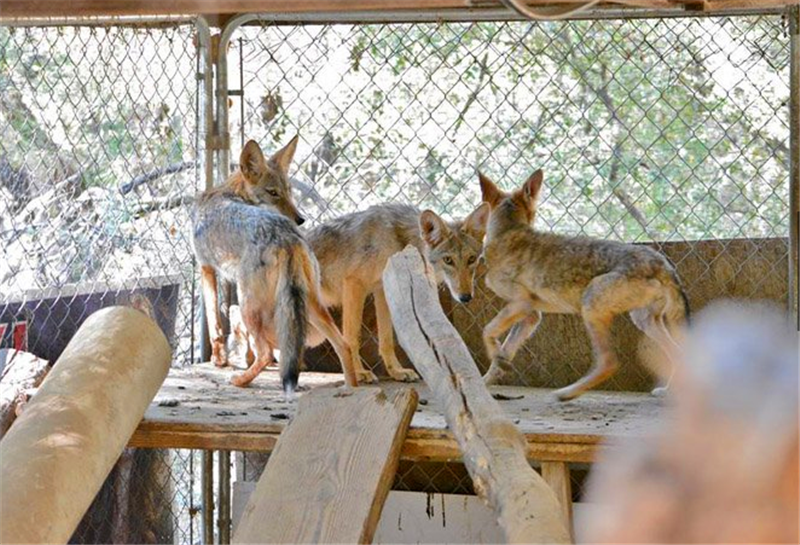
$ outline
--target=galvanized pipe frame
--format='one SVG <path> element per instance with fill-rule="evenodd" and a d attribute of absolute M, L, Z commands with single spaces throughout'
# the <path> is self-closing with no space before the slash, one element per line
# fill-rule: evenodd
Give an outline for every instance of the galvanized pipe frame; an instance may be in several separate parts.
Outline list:
<path fill-rule="evenodd" d="M 790 40 L 790 98 L 789 102 L 790 116 L 790 153 L 791 157 L 790 174 L 790 227 L 789 240 L 790 244 L 789 267 L 789 309 L 797 330 L 800 332 L 800 305 L 798 301 L 800 297 L 800 5 L 795 5 L 788 12 Z"/>

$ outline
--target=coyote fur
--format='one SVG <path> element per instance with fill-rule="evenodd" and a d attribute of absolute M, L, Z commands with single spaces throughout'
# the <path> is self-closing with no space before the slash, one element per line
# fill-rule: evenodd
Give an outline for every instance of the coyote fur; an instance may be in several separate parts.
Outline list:
<path fill-rule="evenodd" d="M 506 301 L 507 305 L 485 327 L 483 337 L 485 346 L 492 363 L 485 377 L 487 384 L 502 382 L 510 370 L 510 365 L 517 350 L 536 329 L 543 313 L 580 314 L 589 333 L 595 361 L 590 371 L 578 381 L 555 392 L 559 400 L 573 399 L 613 375 L 619 364 L 611 345 L 610 333 L 613 316 L 627 312 L 636 326 L 665 351 L 668 360 L 674 360 L 676 341 L 688 316 L 688 302 L 673 268 L 665 257 L 651 248 L 584 237 L 572 237 L 537 231 L 532 226 L 536 213 L 537 201 L 543 180 L 543 171 L 537 170 L 520 188 L 510 194 L 502 191 L 486 176 L 479 173 L 482 198 L 491 208 L 483 254 L 487 268 L 486 283 L 491 290 Z M 499 338 L 510 330 L 502 346 Z"/>
<path fill-rule="evenodd" d="M 299 139 L 296 135 L 285 147 L 266 160 L 256 141 L 249 141 L 242 150 L 239 169 L 222 185 L 202 193 L 193 212 L 193 245 L 201 270 L 202 290 L 212 347 L 212 359 L 218 366 L 228 363 L 217 298 L 217 281 L 223 279 L 236 283 L 243 321 L 255 344 L 256 359 L 250 369 L 232 381 L 239 385 L 247 384 L 272 358 L 272 346 L 281 349 L 280 374 L 283 387 L 288 395 L 296 388 L 302 361 L 308 323 L 330 340 L 341 362 L 346 380 L 356 386 L 352 352 L 320 299 L 320 279 L 318 262 L 297 226 L 306 221 L 295 208 L 287 173 Z"/>
<path fill-rule="evenodd" d="M 363 308 L 367 295 L 373 294 L 378 330 L 379 352 L 390 376 L 397 381 L 413 381 L 419 378 L 413 370 L 403 368 L 396 358 L 391 318 L 382 285 L 382 273 L 390 257 L 410 244 L 416 247 L 432 264 L 440 283 L 444 283 L 455 300 L 465 304 L 472 299 L 475 275 L 490 207 L 484 203 L 462 221 L 446 222 L 430 210 L 421 211 L 409 205 L 399 204 L 380 204 L 361 211 L 338 217 L 309 231 L 307 238 L 320 264 L 322 302 L 329 307 L 342 307 L 343 335 L 358 356 Z M 360 357 L 355 357 L 356 373 L 360 381 L 373 382 L 378 379 L 361 364 Z M 324 339 L 312 335 L 306 345 L 313 346 Z"/>

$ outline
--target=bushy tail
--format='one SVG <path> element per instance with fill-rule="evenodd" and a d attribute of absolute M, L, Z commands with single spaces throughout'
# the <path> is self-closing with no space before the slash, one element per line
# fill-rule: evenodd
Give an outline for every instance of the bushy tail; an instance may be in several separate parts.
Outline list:
<path fill-rule="evenodd" d="M 287 395 L 291 395 L 297 387 L 303 356 L 307 327 L 307 305 L 308 287 L 303 270 L 303 264 L 304 256 L 297 252 L 296 248 L 287 249 L 282 269 L 278 279 L 276 313 L 278 340 L 280 352 L 280 359 L 279 366 L 283 389 Z"/>

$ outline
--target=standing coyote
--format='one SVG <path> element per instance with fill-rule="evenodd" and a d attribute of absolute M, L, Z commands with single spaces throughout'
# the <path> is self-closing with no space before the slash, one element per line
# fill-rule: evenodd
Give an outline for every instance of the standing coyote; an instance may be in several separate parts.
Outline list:
<path fill-rule="evenodd" d="M 308 234 L 308 240 L 320 264 L 321 271 L 322 301 L 328 307 L 342 307 L 344 337 L 354 350 L 356 372 L 360 380 L 373 382 L 378 379 L 368 370 L 364 369 L 358 356 L 364 303 L 367 296 L 373 294 L 378 330 L 379 352 L 389 374 L 394 380 L 413 381 L 419 378 L 413 370 L 403 368 L 396 358 L 391 318 L 382 285 L 382 273 L 390 257 L 410 244 L 416 247 L 433 265 L 440 283 L 445 283 L 454 299 L 465 304 L 472 299 L 475 272 L 489 215 L 489 206 L 484 203 L 462 221 L 447 223 L 432 211 L 426 210 L 421 213 L 414 207 L 402 204 L 380 204 L 363 211 L 342 216 L 317 227 Z M 317 336 L 306 343 L 313 347 L 324 340 Z"/>
<path fill-rule="evenodd" d="M 225 340 L 221 329 L 217 293 L 217 276 L 236 282 L 243 321 L 254 340 L 257 358 L 251 369 L 233 380 L 237 384 L 245 383 L 272 359 L 272 346 L 281 349 L 280 374 L 284 390 L 289 394 L 296 388 L 303 354 L 308 321 L 331 342 L 340 360 L 348 384 L 356 385 L 352 352 L 320 299 L 318 263 L 297 226 L 305 221 L 294 206 L 287 173 L 299 139 L 296 135 L 286 146 L 266 160 L 256 141 L 248 141 L 241 153 L 239 169 L 223 185 L 207 191 L 199 197 L 193 216 L 193 245 L 201 270 L 202 288 L 213 352 L 212 359 L 218 365 L 226 364 Z"/>
<path fill-rule="evenodd" d="M 613 375 L 618 365 L 610 340 L 610 327 L 615 315 L 628 312 L 634 324 L 664 350 L 670 360 L 675 353 L 675 338 L 688 315 L 688 302 L 674 270 L 665 257 L 647 247 L 580 237 L 571 237 L 536 231 L 531 226 L 535 217 L 537 200 L 543 180 L 543 171 L 537 170 L 519 189 L 510 194 L 502 192 L 489 178 L 479 173 L 482 197 L 491 207 L 484 252 L 487 268 L 486 285 L 508 303 L 485 328 L 483 335 L 487 353 L 492 362 L 485 379 L 489 385 L 503 380 L 519 347 L 536 329 L 543 313 L 581 314 L 590 337 L 595 363 L 590 372 L 574 383 L 555 392 L 559 400 L 573 399 Z M 501 346 L 500 338 L 510 328 L 510 333 Z"/>

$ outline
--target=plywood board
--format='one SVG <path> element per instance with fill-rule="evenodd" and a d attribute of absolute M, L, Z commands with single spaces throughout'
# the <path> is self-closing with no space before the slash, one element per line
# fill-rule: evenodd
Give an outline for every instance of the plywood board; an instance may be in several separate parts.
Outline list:
<path fill-rule="evenodd" d="M 417 395 L 414 390 L 404 389 L 387 392 L 377 387 L 362 387 L 354 389 L 329 388 L 319 389 L 301 398 L 296 416 L 282 434 L 266 468 L 243 514 L 233 540 L 238 543 L 371 543 L 386 496 L 393 481 L 402 444 L 417 403 Z"/>
<path fill-rule="evenodd" d="M 297 409 L 297 401 L 284 400 L 277 372 L 268 368 L 247 388 L 238 388 L 228 383 L 234 371 L 230 368 L 218 369 L 208 363 L 181 369 L 173 369 L 146 413 L 131 441 L 131 446 L 158 448 L 190 448 L 252 450 L 270 451 Z M 526 437 L 529 459 L 587 462 L 593 459 L 599 444 L 604 438 L 642 437 L 658 423 L 665 400 L 646 394 L 593 391 L 571 402 L 557 402 L 548 389 L 498 386 L 489 388 L 504 411 Z M 457 443 L 447 428 L 442 412 L 423 383 L 413 385 L 421 398 L 400 456 L 407 460 L 454 461 L 462 458 Z M 343 384 L 341 374 L 302 373 L 300 398 L 316 388 Z M 385 381 L 380 386 L 388 391 L 408 389 L 409 385 Z"/>

